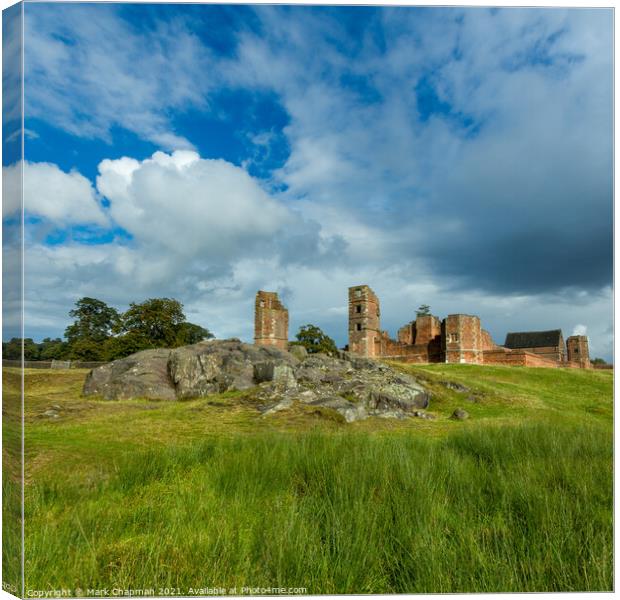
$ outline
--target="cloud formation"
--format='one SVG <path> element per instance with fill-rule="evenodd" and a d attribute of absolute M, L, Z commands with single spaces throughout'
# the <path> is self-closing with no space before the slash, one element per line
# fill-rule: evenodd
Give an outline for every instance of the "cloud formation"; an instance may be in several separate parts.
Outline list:
<path fill-rule="evenodd" d="M 283 10 L 259 10 L 268 35 L 247 34 L 240 39 L 238 59 L 231 72 L 241 85 L 267 85 L 279 92 L 292 121 L 286 130 L 291 150 L 285 165 L 275 173 L 292 197 L 305 198 L 312 214 L 337 210 L 344 219 L 370 229 L 368 238 L 385 240 L 378 257 L 407 265 L 419 260 L 450 289 L 480 288 L 503 293 L 547 292 L 565 288 L 597 289 L 611 282 L 612 207 L 611 66 L 611 22 L 607 11 L 505 10 L 383 10 L 379 23 L 368 20 L 367 35 L 357 47 L 343 47 L 343 38 L 352 44 L 343 27 L 326 18 L 330 12 L 304 13 L 289 27 Z M 430 103 L 419 91 L 422 81 L 433 98 Z M 374 28 L 382 33 L 382 49 L 371 34 Z"/>
<path fill-rule="evenodd" d="M 109 223 L 100 205 L 93 185 L 86 177 L 75 171 L 65 173 L 52 163 L 32 163 L 25 161 L 23 169 L 23 201 L 24 211 L 29 215 L 39 217 L 56 226 L 65 227 L 76 224 L 107 226 Z M 18 162 L 3 169 L 3 196 L 6 200 L 3 204 L 3 218 L 15 217 L 21 209 L 21 199 L 22 171 Z"/>
<path fill-rule="evenodd" d="M 135 266 L 134 276 L 138 279 L 163 282 L 176 277 L 178 273 L 185 273 L 185 277 L 212 278 L 229 274 L 235 261 L 252 256 L 268 256 L 283 264 L 299 263 L 316 264 L 329 258 L 331 252 L 342 244 L 338 237 L 322 236 L 319 224 L 307 219 L 270 195 L 243 169 L 223 160 L 202 159 L 197 153 L 190 151 L 177 151 L 171 154 L 156 152 L 151 158 L 139 161 L 127 157 L 100 162 L 96 189 L 110 201 L 109 214 L 116 224 L 132 236 L 132 247 L 150 256 L 151 261 L 139 261 Z"/>
<path fill-rule="evenodd" d="M 180 296 L 191 313 L 222 335 L 248 336 L 252 297 L 257 288 L 278 289 L 298 319 L 321 323 L 342 343 L 346 286 L 365 282 L 373 286 L 385 303 L 386 327 L 393 328 L 410 318 L 417 305 L 428 302 L 439 315 L 457 311 L 479 312 L 500 343 L 506 330 L 587 326 L 595 351 L 610 352 L 612 240 L 612 12 L 606 10 L 325 7 L 257 6 L 240 12 L 222 6 L 170 7 L 133 18 L 114 5 L 97 6 L 97 20 L 87 5 L 28 5 L 27 100 L 33 117 L 80 138 L 118 141 L 117 129 L 124 130 L 165 150 L 148 158 L 119 146 L 100 163 L 98 179 L 85 186 L 79 175 L 47 165 L 47 171 L 66 184 L 73 205 L 83 196 L 110 221 L 109 238 L 95 247 L 74 240 L 51 248 L 43 243 L 33 251 L 46 267 L 41 286 L 71 281 L 70 294 L 104 291 L 118 304 L 149 294 Z M 284 113 L 282 122 L 239 109 L 256 97 L 268 98 L 265 113 Z M 224 145 L 237 138 L 248 144 L 234 159 L 222 160 Z M 41 307 L 57 320 L 60 308 Z M 251 168 L 260 156 L 261 175 Z M 45 143 L 44 135 L 29 144 Z"/>
<path fill-rule="evenodd" d="M 205 95 L 210 86 L 210 78 L 204 75 L 210 71 L 209 52 L 196 36 L 177 20 L 157 21 L 154 26 L 141 29 L 118 16 L 117 7 L 85 5 L 43 5 L 33 8 L 27 7 L 25 22 L 27 42 L 25 46 L 26 82 L 28 98 L 28 116 L 46 120 L 78 137 L 99 138 L 112 142 L 112 129 L 121 127 L 165 149 L 192 148 L 193 144 L 185 137 L 173 132 L 170 121 L 170 112 L 206 107 Z"/>

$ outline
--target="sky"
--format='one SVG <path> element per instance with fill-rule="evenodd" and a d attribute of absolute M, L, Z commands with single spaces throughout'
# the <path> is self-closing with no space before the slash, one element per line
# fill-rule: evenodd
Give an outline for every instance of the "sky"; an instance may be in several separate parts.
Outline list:
<path fill-rule="evenodd" d="M 305 323 L 317 324 L 341 346 L 347 342 L 347 287 L 368 283 L 381 299 L 382 327 L 393 335 L 425 303 L 441 318 L 453 313 L 477 314 L 498 344 L 512 331 L 562 328 L 564 335 L 588 334 L 592 355 L 611 360 L 613 350 L 612 9 L 354 7 L 25 3 L 24 106 L 25 337 L 62 336 L 74 301 L 83 296 L 96 297 L 124 311 L 132 301 L 167 296 L 182 301 L 188 320 L 208 328 L 218 337 L 253 338 L 253 300 L 258 289 L 278 292 L 290 311 L 290 337 Z M 19 187 L 19 132 L 4 106 L 4 227 L 19 222 L 19 204 L 6 199 Z M 4 55 L 18 47 L 18 31 L 5 11 Z M 5 242 L 5 257 L 15 256 Z"/>

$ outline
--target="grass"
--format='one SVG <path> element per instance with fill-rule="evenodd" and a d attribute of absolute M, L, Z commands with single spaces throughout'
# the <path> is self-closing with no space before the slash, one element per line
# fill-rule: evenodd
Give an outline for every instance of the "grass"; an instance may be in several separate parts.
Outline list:
<path fill-rule="evenodd" d="M 186 595 L 191 587 L 304 587 L 308 593 L 349 593 L 515 591 L 589 591 L 612 590 L 612 440 L 612 372 L 443 365 L 400 367 L 424 379 L 433 392 L 431 408 L 436 420 L 408 419 L 401 421 L 375 418 L 347 425 L 331 413 L 304 406 L 262 418 L 247 394 L 231 393 L 186 402 L 106 401 L 79 397 L 85 371 L 34 371 L 26 373 L 26 590 L 100 588 L 147 589 L 160 596 L 173 588 Z M 14 373 L 5 368 L 5 411 L 14 411 Z M 462 423 L 449 418 L 456 406 L 466 409 L 471 417 Z M 40 416 L 54 404 L 62 408 L 56 420 Z M 469 391 L 448 390 L 444 381 L 461 382 Z M 16 565 L 5 555 L 5 581 Z M 18 499 L 5 490 L 9 508 Z"/>

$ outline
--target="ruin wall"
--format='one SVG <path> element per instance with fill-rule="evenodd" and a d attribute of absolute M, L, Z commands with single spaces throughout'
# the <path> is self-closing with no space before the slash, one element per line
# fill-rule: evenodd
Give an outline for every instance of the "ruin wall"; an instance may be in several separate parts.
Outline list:
<path fill-rule="evenodd" d="M 255 303 L 255 329 L 254 340 L 256 345 L 274 346 L 284 350 L 288 350 L 288 330 L 289 320 L 288 311 L 280 301 L 276 292 L 267 292 L 262 290 L 257 292 Z"/>

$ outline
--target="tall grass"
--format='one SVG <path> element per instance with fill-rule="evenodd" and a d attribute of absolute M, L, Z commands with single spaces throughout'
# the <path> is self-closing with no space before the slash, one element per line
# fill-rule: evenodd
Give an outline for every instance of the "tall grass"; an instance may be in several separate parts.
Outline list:
<path fill-rule="evenodd" d="M 41 475 L 28 489 L 26 503 L 26 589 L 119 587 L 142 588 L 179 587 L 182 593 L 199 586 L 305 587 L 309 593 L 342 593 L 601 590 L 612 589 L 612 457 L 611 428 L 588 424 L 580 427 L 538 424 L 499 428 L 467 429 L 438 440 L 409 434 L 386 436 L 349 433 L 266 434 L 211 438 L 185 445 L 162 447 L 125 456 L 111 464 L 102 464 L 99 475 L 65 481 Z"/>

